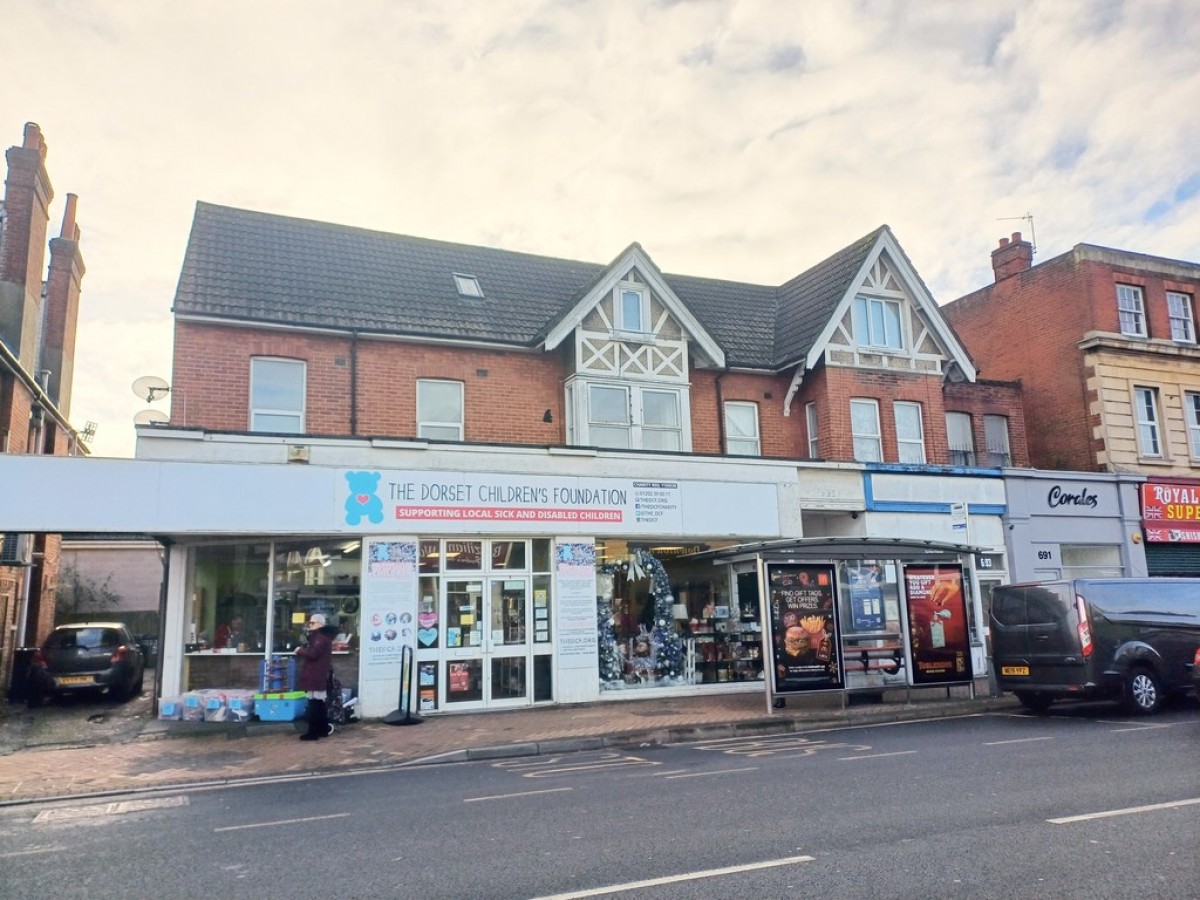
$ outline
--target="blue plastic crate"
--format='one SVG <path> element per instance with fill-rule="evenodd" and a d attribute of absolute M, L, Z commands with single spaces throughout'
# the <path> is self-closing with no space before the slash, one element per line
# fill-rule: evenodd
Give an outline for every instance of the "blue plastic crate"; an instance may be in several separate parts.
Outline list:
<path fill-rule="evenodd" d="M 254 711 L 260 720 L 267 721 L 291 721 L 304 717 L 307 701 L 305 697 L 285 699 L 254 699 Z"/>

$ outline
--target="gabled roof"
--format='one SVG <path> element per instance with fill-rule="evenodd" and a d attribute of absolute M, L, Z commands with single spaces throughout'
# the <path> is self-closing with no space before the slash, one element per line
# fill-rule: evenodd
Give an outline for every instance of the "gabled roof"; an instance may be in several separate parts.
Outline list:
<path fill-rule="evenodd" d="M 556 345 L 605 291 L 635 263 L 708 359 L 732 368 L 782 370 L 810 358 L 836 311 L 860 282 L 869 257 L 879 252 L 882 242 L 901 257 L 914 292 L 929 294 L 885 225 L 778 287 L 662 273 L 636 242 L 607 265 L 439 241 L 198 203 L 173 306 L 178 317 L 357 331 L 361 333 L 476 342 L 532 348 Z M 459 296 L 453 274 L 475 275 L 482 290 L 482 299 Z M 943 331 L 952 348 L 959 346 L 949 330 Z"/>

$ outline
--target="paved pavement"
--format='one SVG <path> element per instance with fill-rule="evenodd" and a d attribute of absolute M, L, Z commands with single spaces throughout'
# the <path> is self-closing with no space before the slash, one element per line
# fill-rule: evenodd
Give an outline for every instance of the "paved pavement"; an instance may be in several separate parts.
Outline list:
<path fill-rule="evenodd" d="M 763 693 L 743 693 L 677 698 L 645 698 L 501 711 L 430 716 L 416 725 L 390 725 L 378 720 L 350 724 L 338 734 L 318 742 L 300 742 L 291 723 L 192 723 L 159 721 L 154 717 L 148 693 L 126 704 L 72 701 L 31 711 L 18 704 L 0 704 L 0 806 L 52 799 L 106 796 L 185 785 L 218 784 L 247 778 L 355 771 L 373 768 L 668 743 L 719 737 L 810 731 L 828 727 L 1018 709 L 1013 697 L 988 697 L 965 686 L 890 691 L 879 703 L 848 703 L 841 693 L 790 696 L 784 709 L 768 710 Z"/>

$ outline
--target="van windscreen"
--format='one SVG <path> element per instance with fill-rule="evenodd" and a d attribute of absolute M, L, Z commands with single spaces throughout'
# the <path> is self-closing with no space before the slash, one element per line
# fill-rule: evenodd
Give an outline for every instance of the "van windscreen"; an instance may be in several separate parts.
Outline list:
<path fill-rule="evenodd" d="M 1122 616 L 1147 615 L 1170 618 L 1183 618 L 1200 619 L 1200 580 L 1183 582 L 1166 580 L 1155 583 L 1155 579 L 1141 580 L 1086 582 L 1082 589 L 1092 604 L 1109 616 Z"/>

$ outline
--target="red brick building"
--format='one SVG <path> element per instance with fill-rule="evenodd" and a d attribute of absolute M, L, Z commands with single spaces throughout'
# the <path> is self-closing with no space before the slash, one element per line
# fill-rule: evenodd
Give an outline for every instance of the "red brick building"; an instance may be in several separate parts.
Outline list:
<path fill-rule="evenodd" d="M 663 274 L 636 243 L 606 266 L 412 238 L 199 204 L 176 298 L 171 426 L 219 431 L 443 439 L 476 443 L 595 446 L 691 453 L 949 466 L 1026 465 L 1025 434 L 1018 387 L 996 381 L 977 385 L 973 365 L 889 229 L 882 227 L 781 286 L 764 286 Z M 947 414 L 966 442 L 947 440 Z M 994 424 L 994 447 L 984 437 L 988 420 Z"/>
<path fill-rule="evenodd" d="M 84 267 L 79 248 L 80 231 L 75 222 L 76 198 L 69 193 L 60 234 L 49 241 L 49 269 L 45 269 L 50 203 L 54 195 L 45 165 L 47 147 L 37 124 L 27 123 L 22 144 L 8 149 L 4 204 L 0 216 L 0 453 L 80 455 L 88 451 L 68 421 L 73 375 L 77 314 Z M 54 599 L 60 544 L 59 535 L 0 533 L 0 681 L 7 685 L 14 646 L 38 641 L 54 624 Z M 0 531 L 3 527 L 3 489 L 0 485 Z"/>
<path fill-rule="evenodd" d="M 1032 246 L 1017 233 L 992 252 L 994 283 L 943 306 L 943 314 L 969 348 L 983 376 L 1022 383 L 1031 466 L 1041 469 L 1143 474 L 1153 482 L 1188 485 L 1200 476 L 1200 347 L 1197 343 L 1195 300 L 1200 284 L 1200 264 L 1083 244 L 1038 265 L 1032 265 Z M 1167 548 L 1156 544 L 1190 544 L 1200 548 L 1200 524 L 1182 528 L 1146 525 L 1147 559 L 1152 574 L 1182 573 L 1200 574 L 1200 555 L 1183 565 L 1166 564 Z"/>

